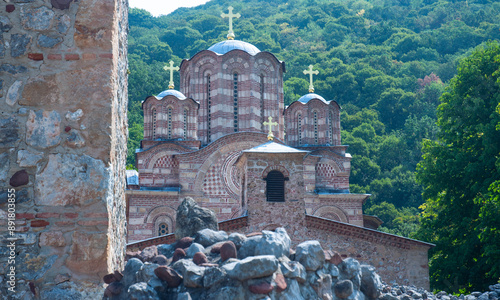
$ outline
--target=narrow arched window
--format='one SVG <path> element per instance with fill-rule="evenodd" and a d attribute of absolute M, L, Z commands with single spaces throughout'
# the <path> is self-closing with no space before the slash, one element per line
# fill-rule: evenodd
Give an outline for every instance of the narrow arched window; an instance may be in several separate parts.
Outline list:
<path fill-rule="evenodd" d="M 167 111 L 167 138 L 170 139 L 172 138 L 172 108 L 169 107 Z"/>
<path fill-rule="evenodd" d="M 329 114 L 329 126 L 330 138 L 330 142 L 332 146 L 334 142 L 334 136 L 333 123 L 334 125 L 333 118 L 333 114 L 331 111 Z"/>
<path fill-rule="evenodd" d="M 211 103 L 211 76 L 209 75 L 207 75 L 207 84 L 206 88 L 207 88 L 206 92 L 207 96 L 206 108 L 207 114 L 207 142 L 210 142 L 211 140 Z"/>
<path fill-rule="evenodd" d="M 238 75 L 239 74 L 235 73 L 233 75 L 233 103 L 234 127 L 234 132 L 237 132 L 238 130 Z"/>
<path fill-rule="evenodd" d="M 265 178 L 266 182 L 266 198 L 268 202 L 285 202 L 285 177 L 280 171 L 274 170 L 268 173 L 267 178 Z"/>
<path fill-rule="evenodd" d="M 261 124 L 265 121 L 264 112 L 264 75 L 261 75 L 260 78 L 260 103 L 261 111 L 260 109 Z M 265 130 L 263 127 L 263 132 L 265 132 Z"/>
<path fill-rule="evenodd" d="M 156 139 L 157 125 L 157 112 L 155 107 L 152 112 L 152 138 L 153 140 Z"/>
<path fill-rule="evenodd" d="M 184 132 L 183 136 L 185 140 L 187 139 L 188 123 L 188 109 L 184 109 L 184 117 L 183 115 L 184 119 L 183 121 L 184 128 Z"/>
<path fill-rule="evenodd" d="M 168 225 L 165 223 L 160 223 L 158 226 L 158 236 L 160 236 L 165 235 L 169 233 L 168 230 Z"/>
<path fill-rule="evenodd" d="M 315 144 L 318 144 L 318 118 L 316 110 L 314 113 L 314 138 Z"/>
<path fill-rule="evenodd" d="M 302 123 L 301 114 L 298 114 L 297 119 L 298 136 L 298 144 L 301 145 L 302 143 Z"/>

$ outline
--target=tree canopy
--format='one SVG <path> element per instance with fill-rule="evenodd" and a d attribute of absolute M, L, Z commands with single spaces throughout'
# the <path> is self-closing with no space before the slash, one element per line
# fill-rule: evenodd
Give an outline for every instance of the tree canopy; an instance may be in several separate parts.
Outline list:
<path fill-rule="evenodd" d="M 452 289 L 456 292 L 463 290 L 480 289 L 485 290 L 488 284 L 494 284 L 500 277 L 500 221 L 499 217 L 500 158 L 500 43 L 493 42 L 476 50 L 460 63 L 457 75 L 451 81 L 450 85 L 442 97 L 437 112 L 439 131 L 437 141 L 425 140 L 423 148 L 423 160 L 418 164 L 417 175 L 418 181 L 423 185 L 425 202 L 421 227 L 418 232 L 418 237 L 436 243 L 430 263 L 433 286 L 442 289 Z"/>

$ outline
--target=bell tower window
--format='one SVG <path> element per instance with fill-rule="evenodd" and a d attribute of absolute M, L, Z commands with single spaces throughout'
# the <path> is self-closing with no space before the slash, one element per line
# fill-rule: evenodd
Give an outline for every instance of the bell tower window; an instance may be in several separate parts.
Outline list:
<path fill-rule="evenodd" d="M 207 96 L 207 104 L 206 108 L 207 112 L 207 142 L 210 142 L 211 140 L 211 111 L 210 113 L 211 107 L 211 79 L 210 75 L 207 75 L 207 92 L 206 90 Z"/>
<path fill-rule="evenodd" d="M 285 202 L 285 178 L 283 174 L 279 171 L 274 170 L 269 172 L 266 179 L 267 184 L 266 185 L 266 200 L 269 202 Z"/>
<path fill-rule="evenodd" d="M 153 140 L 156 139 L 157 123 L 157 112 L 155 107 L 152 112 L 152 117 L 153 121 L 152 122 L 152 138 Z"/>
<path fill-rule="evenodd" d="M 264 75 L 261 75 L 260 78 L 260 110 L 261 124 L 265 121 L 264 118 L 264 80 Z M 263 129 L 263 132 L 265 132 L 265 129 Z"/>
<path fill-rule="evenodd" d="M 330 142 L 333 146 L 334 137 L 333 122 L 333 115 L 331 111 L 329 114 L 329 123 L 330 127 L 329 125 L 330 137 Z"/>
<path fill-rule="evenodd" d="M 314 136 L 315 144 L 318 144 L 318 120 L 317 113 L 315 110 L 314 115 Z"/>
<path fill-rule="evenodd" d="M 233 103 L 234 127 L 234 132 L 237 132 L 238 130 L 238 75 L 239 74 L 235 73 L 233 75 Z"/>
<path fill-rule="evenodd" d="M 302 123 L 301 114 L 298 114 L 297 122 L 298 134 L 298 144 L 301 145 L 302 143 Z"/>
<path fill-rule="evenodd" d="M 167 111 L 167 138 L 170 139 L 172 138 L 172 108 L 169 107 Z"/>

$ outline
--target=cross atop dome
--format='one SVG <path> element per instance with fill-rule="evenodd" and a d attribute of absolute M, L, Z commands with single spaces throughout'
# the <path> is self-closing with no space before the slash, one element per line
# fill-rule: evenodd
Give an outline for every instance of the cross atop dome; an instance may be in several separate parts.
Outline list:
<path fill-rule="evenodd" d="M 229 29 L 227 37 L 230 40 L 234 40 L 235 36 L 233 29 L 233 18 L 240 18 L 241 16 L 239 13 L 233 14 L 233 7 L 231 6 L 228 7 L 229 12 L 228 14 L 224 13 L 221 14 L 221 17 L 224 18 L 229 18 Z"/>
<path fill-rule="evenodd" d="M 171 60 L 169 61 L 170 67 L 166 66 L 165 65 L 163 69 L 167 71 L 170 71 L 170 79 L 168 88 L 170 89 L 174 89 L 173 72 L 174 70 L 177 71 L 179 70 L 179 67 L 174 67 L 174 62 Z"/>
<path fill-rule="evenodd" d="M 318 76 L 319 72 L 318 70 L 313 71 L 313 65 L 309 65 L 309 70 L 305 70 L 302 72 L 306 75 L 309 75 L 310 79 L 309 92 L 312 93 L 314 92 L 313 79 L 313 74 Z"/>
<path fill-rule="evenodd" d="M 270 115 L 268 118 L 268 121 L 263 122 L 263 125 L 269 127 L 268 136 L 268 140 L 273 140 L 274 138 L 273 132 L 272 131 L 272 127 L 275 126 L 280 125 L 276 122 L 272 122 L 272 118 Z"/>

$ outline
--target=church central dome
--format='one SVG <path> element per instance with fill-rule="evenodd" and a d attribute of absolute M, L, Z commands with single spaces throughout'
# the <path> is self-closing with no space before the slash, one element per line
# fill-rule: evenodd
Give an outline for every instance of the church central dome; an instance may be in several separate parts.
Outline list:
<path fill-rule="evenodd" d="M 313 93 L 309 93 L 301 97 L 298 101 L 303 103 L 307 103 L 311 100 L 313 99 L 317 99 L 322 101 L 327 104 L 330 102 L 328 101 L 327 101 L 321 96 L 317 94 Z"/>
<path fill-rule="evenodd" d="M 258 48 L 251 44 L 243 41 L 235 40 L 226 40 L 215 44 L 208 49 L 209 50 L 221 55 L 225 54 L 231 51 L 236 49 L 244 51 L 250 54 L 250 55 L 254 55 L 260 52 L 261 52 Z"/>

